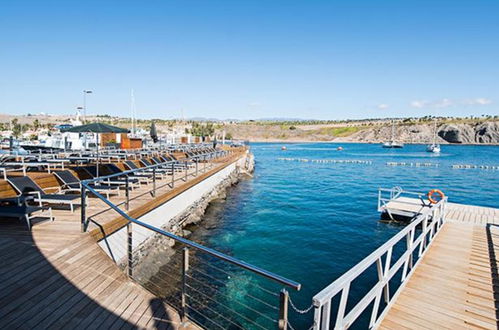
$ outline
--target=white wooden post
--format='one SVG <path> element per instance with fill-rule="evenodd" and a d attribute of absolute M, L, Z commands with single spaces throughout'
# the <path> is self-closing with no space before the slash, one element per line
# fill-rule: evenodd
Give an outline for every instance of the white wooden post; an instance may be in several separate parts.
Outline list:
<path fill-rule="evenodd" d="M 345 285 L 345 286 L 342 290 L 342 292 L 339 305 L 338 310 L 335 327 L 335 329 L 343 329 L 343 319 L 345 314 L 346 306 L 348 298 L 350 286 L 350 282 Z"/>

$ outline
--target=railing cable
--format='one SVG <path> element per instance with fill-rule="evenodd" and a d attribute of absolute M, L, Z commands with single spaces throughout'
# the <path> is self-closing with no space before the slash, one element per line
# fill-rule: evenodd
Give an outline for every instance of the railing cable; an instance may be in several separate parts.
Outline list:
<path fill-rule="evenodd" d="M 227 306 L 226 305 L 216 301 L 212 298 L 189 285 L 186 286 L 197 292 L 201 295 L 217 304 L 231 312 L 236 315 L 242 318 L 251 323 L 254 322 L 243 315 Z M 255 312 L 259 315 L 274 323 L 277 323 L 277 321 L 264 314 L 263 314 L 259 312 Z M 188 294 L 187 294 L 190 298 L 194 298 Z M 206 306 L 206 307 L 210 308 L 207 306 Z"/>
<path fill-rule="evenodd" d="M 230 276 L 234 276 L 234 274 L 232 274 L 220 268 L 209 263 L 208 262 L 202 261 L 205 265 L 221 272 L 224 273 L 230 277 Z M 257 284 L 249 282 L 250 284 L 250 285 L 254 286 L 267 293 L 276 297 L 280 296 L 279 295 L 265 288 L 264 288 Z M 201 261 L 199 257 L 195 260 Z"/>
<path fill-rule="evenodd" d="M 269 318 L 269 320 L 275 321 L 257 311 L 243 303 L 237 300 L 235 300 L 237 303 L 259 314 L 268 318 Z M 196 281 L 201 284 L 206 286 L 214 290 L 220 294 L 223 295 L 223 292 L 220 291 L 215 288 L 208 285 L 204 284 L 198 280 L 190 276 L 187 276 L 190 278 Z M 190 285 L 187 284 L 188 287 L 190 287 L 201 294 L 212 300 L 212 298 L 208 297 L 205 293 L 201 292 L 195 288 Z M 265 303 L 266 305 L 270 307 L 275 308 L 274 306 L 271 306 Z M 229 307 L 225 306 L 228 309 L 231 310 Z M 224 306 L 223 304 L 219 303 L 220 304 L 223 306 Z"/>

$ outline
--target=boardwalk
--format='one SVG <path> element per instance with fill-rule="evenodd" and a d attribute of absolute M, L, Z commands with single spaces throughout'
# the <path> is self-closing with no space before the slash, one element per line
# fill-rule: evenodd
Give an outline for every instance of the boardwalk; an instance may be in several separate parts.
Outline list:
<path fill-rule="evenodd" d="M 380 326 L 383 329 L 420 329 L 424 328 L 439 329 L 478 328 L 483 329 L 498 329 L 498 276 L 497 263 L 499 251 L 499 229 L 498 225 L 499 209 L 454 204 L 450 203 L 447 209 L 447 220 L 429 250 L 415 270 L 385 316 Z"/>
<path fill-rule="evenodd" d="M 26 226 L 16 221 L 6 223 L 3 221 L 0 233 L 0 259 L 2 263 L 0 270 L 0 328 L 109 328 L 144 328 L 175 329 L 179 328 L 198 329 L 193 323 L 182 324 L 177 311 L 170 307 L 161 300 L 126 276 L 123 272 L 96 243 L 96 239 L 102 230 L 81 233 L 79 212 L 72 213 L 62 210 L 55 210 L 55 222 L 43 221 L 35 221 L 31 232 L 26 230 Z M 157 198 L 169 198 L 233 161 L 234 157 L 216 161 L 203 173 L 196 177 L 192 176 L 185 182 L 179 180 L 174 190 L 165 185 L 158 192 Z M 123 224 L 116 214 L 109 211 L 95 218 L 100 227 L 110 223 L 115 227 L 117 222 Z M 133 199 L 132 209 L 143 208 L 140 212 L 146 212 L 145 204 L 150 205 L 153 197 L 149 194 Z M 92 199 L 90 211 L 95 212 L 104 205 L 96 199 Z M 147 188 L 143 187 L 132 192 L 132 198 L 144 192 Z M 158 181 L 158 186 L 170 180 L 167 176 L 164 180 Z M 99 228 L 93 224 L 91 229 Z M 124 199 L 118 196 L 114 199 Z"/>

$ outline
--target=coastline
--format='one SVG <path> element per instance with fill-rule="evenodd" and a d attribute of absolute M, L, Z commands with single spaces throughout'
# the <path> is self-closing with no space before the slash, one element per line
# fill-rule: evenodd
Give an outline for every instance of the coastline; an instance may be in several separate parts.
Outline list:
<path fill-rule="evenodd" d="M 331 143 L 356 144 L 371 144 L 375 145 L 384 143 L 380 141 L 378 142 L 355 141 L 338 139 L 338 140 L 321 141 L 313 140 L 295 140 L 273 139 L 255 139 L 253 140 L 248 140 L 248 142 L 253 143 L 286 143 L 290 144 L 299 143 L 320 143 L 324 144 Z M 453 143 L 443 142 L 439 145 L 452 146 L 499 146 L 499 143 Z M 430 143 L 420 142 L 402 142 L 406 145 L 427 145 Z"/>
<path fill-rule="evenodd" d="M 196 232 L 205 219 L 205 214 L 210 205 L 226 198 L 227 190 L 231 187 L 238 184 L 244 177 L 249 177 L 254 170 L 254 157 L 251 153 L 244 169 L 239 167 L 232 173 L 209 192 L 193 203 L 185 210 L 180 214 L 173 218 L 163 229 L 182 237 L 188 238 Z M 177 263 L 174 257 L 178 249 L 178 244 L 173 240 L 160 235 L 154 235 L 133 251 L 134 269 L 134 277 L 139 283 L 152 290 L 155 289 L 150 286 L 151 280 L 164 267 L 171 267 Z M 120 268 L 126 268 L 125 261 L 120 264 Z"/>

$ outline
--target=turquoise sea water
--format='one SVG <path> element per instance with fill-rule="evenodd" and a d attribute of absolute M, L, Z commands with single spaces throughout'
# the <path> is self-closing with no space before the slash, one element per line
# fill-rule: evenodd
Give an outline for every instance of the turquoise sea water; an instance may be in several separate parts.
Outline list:
<path fill-rule="evenodd" d="M 281 151 L 282 144 L 251 144 L 256 161 L 254 178 L 244 180 L 230 190 L 226 200 L 207 212 L 207 217 L 217 222 L 215 228 L 200 231 L 196 238 L 212 247 L 301 283 L 303 287 L 300 292 L 291 292 L 291 296 L 297 307 L 305 308 L 310 305 L 312 296 L 360 261 L 401 229 L 401 225 L 380 222 L 377 210 L 377 188 L 399 186 L 409 190 L 425 192 L 432 188 L 439 188 L 448 195 L 450 201 L 495 207 L 499 207 L 499 170 L 461 169 L 452 169 L 451 164 L 499 165 L 499 147 L 487 146 L 443 146 L 441 155 L 426 153 L 424 145 L 408 145 L 403 149 L 384 149 L 376 144 L 342 144 L 344 151 L 337 151 L 338 144 L 286 144 L 288 151 Z M 265 294 L 254 288 L 250 282 L 254 281 L 267 288 L 268 281 L 253 278 L 245 273 L 226 277 L 225 293 L 232 299 L 243 301 L 246 305 L 254 306 L 247 294 L 264 299 Z M 345 164 L 300 162 L 277 160 L 281 157 L 314 159 L 371 160 L 372 164 Z M 309 329 L 313 311 L 302 317 L 290 310 L 290 319 L 295 329 Z M 439 167 L 386 166 L 386 162 L 424 162 L 439 163 Z M 362 287 L 373 283 L 369 278 L 364 278 L 355 286 Z M 361 290 L 353 288 L 351 292 L 352 301 L 359 298 Z M 363 328 L 365 317 L 353 328 Z M 258 314 L 253 314 L 250 319 L 258 319 Z"/>

